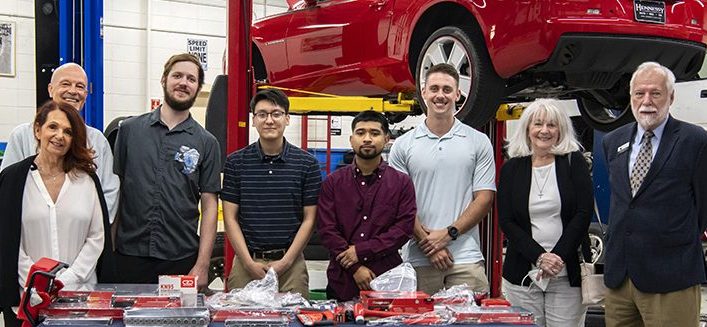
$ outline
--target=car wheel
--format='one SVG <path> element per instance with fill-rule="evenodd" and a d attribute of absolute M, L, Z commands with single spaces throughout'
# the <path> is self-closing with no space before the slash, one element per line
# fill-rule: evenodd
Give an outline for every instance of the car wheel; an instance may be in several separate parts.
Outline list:
<path fill-rule="evenodd" d="M 603 262 L 605 245 L 601 229 L 593 224 L 589 229 L 589 242 L 591 255 L 591 259 L 592 263 L 598 263 Z"/>
<path fill-rule="evenodd" d="M 495 115 L 505 88 L 503 81 L 496 73 L 491 63 L 482 37 L 478 35 L 470 35 L 458 27 L 448 26 L 439 29 L 429 36 L 423 46 L 416 64 L 416 77 L 417 95 L 422 108 L 426 113 L 426 107 L 421 95 L 421 91 L 424 87 L 426 73 L 432 66 L 442 63 L 448 63 L 455 67 L 460 76 L 459 85 L 461 96 L 457 104 L 456 117 L 465 123 L 476 128 L 482 127 Z"/>
<path fill-rule="evenodd" d="M 583 118 L 588 125 L 597 130 L 605 132 L 611 131 L 623 125 L 631 122 L 635 120 L 631 111 L 627 89 L 625 95 L 613 96 L 606 92 L 601 91 L 599 92 L 595 91 L 581 95 L 577 102 L 579 110 Z"/>

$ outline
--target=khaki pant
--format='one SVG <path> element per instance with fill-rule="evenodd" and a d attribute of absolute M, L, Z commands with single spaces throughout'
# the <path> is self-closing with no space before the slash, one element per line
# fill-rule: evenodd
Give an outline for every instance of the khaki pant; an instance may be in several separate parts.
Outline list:
<path fill-rule="evenodd" d="M 418 290 L 423 291 L 429 295 L 433 295 L 441 289 L 466 283 L 476 292 L 489 292 L 488 278 L 485 273 L 485 266 L 483 261 L 470 264 L 455 264 L 446 271 L 441 271 L 432 266 L 427 266 L 415 267 L 417 276 Z"/>
<path fill-rule="evenodd" d="M 628 277 L 618 289 L 610 289 L 605 300 L 605 319 L 607 327 L 640 327 L 644 326 L 653 327 L 679 326 L 683 327 L 698 326 L 700 313 L 701 293 L 700 284 L 682 290 L 666 293 L 645 293 L 638 290 Z"/>
<path fill-rule="evenodd" d="M 299 254 L 301 255 L 294 261 L 289 269 L 283 274 L 278 276 L 279 292 L 285 292 L 300 293 L 305 299 L 309 299 L 309 288 L 308 284 L 309 278 L 303 254 Z M 243 288 L 249 282 L 253 280 L 247 272 L 238 257 L 234 257 L 232 269 L 227 281 L 228 289 Z M 256 259 L 255 261 L 268 264 L 269 260 Z"/>

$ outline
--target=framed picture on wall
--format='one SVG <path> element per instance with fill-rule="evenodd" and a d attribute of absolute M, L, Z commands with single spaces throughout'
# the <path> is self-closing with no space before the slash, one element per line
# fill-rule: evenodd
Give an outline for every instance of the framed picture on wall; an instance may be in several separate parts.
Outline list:
<path fill-rule="evenodd" d="M 0 76 L 15 76 L 15 56 L 16 40 L 15 36 L 16 32 L 16 26 L 14 22 L 0 20 Z"/>

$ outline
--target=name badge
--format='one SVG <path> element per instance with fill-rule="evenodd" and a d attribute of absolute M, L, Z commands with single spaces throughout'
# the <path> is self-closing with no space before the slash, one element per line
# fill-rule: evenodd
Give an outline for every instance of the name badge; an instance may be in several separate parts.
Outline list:
<path fill-rule="evenodd" d="M 626 142 L 626 143 L 622 145 L 617 148 L 617 154 L 623 153 L 625 151 L 629 148 L 629 142 Z"/>

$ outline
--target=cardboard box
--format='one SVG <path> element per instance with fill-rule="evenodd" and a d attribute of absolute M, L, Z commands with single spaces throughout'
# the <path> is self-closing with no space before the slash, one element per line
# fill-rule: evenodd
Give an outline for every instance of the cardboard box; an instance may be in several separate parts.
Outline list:
<path fill-rule="evenodd" d="M 198 292 L 197 287 L 197 276 L 177 275 L 161 275 L 159 278 L 159 295 L 168 296 L 179 296 L 181 299 L 182 306 L 187 307 L 196 307 L 197 303 L 197 296 Z"/>

